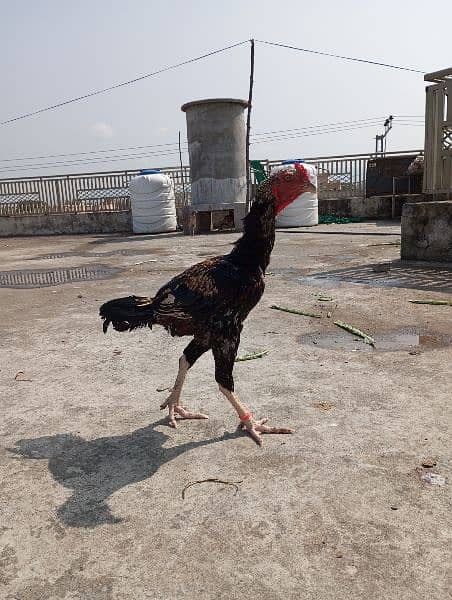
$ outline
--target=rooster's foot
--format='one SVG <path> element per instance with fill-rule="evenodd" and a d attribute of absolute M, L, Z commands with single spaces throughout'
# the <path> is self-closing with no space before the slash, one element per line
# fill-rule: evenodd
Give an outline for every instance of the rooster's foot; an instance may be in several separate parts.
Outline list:
<path fill-rule="evenodd" d="M 294 433 L 294 429 L 283 427 L 273 427 L 266 425 L 268 419 L 266 418 L 256 421 L 251 418 L 243 422 L 240 423 L 239 428 L 246 431 L 258 445 L 262 445 L 263 441 L 262 438 L 262 434 L 290 434 Z"/>
<path fill-rule="evenodd" d="M 189 411 L 184 407 L 174 402 L 170 397 L 159 407 L 162 409 L 169 407 L 168 423 L 170 427 L 177 428 L 177 420 L 194 419 L 209 419 L 208 415 L 202 413 L 198 413 Z"/>

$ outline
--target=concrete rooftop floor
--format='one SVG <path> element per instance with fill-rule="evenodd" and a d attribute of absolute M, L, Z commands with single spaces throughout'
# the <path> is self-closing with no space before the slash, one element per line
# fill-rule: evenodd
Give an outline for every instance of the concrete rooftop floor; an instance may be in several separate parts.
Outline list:
<path fill-rule="evenodd" d="M 202 357 L 189 375 L 183 398 L 190 407 L 210 414 L 209 421 L 186 421 L 175 431 L 165 426 L 159 406 L 168 393 L 156 390 L 173 384 L 178 358 L 188 339 L 172 339 L 161 329 L 103 335 L 97 307 L 105 300 L 132 293 L 150 296 L 168 279 L 196 261 L 228 252 L 236 234 L 222 234 L 189 238 L 178 234 L 150 236 L 85 236 L 0 239 L 1 432 L 0 597 L 10 600 L 234 599 L 239 598 L 325 600 L 445 600 L 450 592 L 451 538 L 451 419 L 452 307 L 409 304 L 408 299 L 452 298 L 452 268 L 398 263 L 400 230 L 395 223 L 363 223 L 278 231 L 264 298 L 245 323 L 240 354 L 268 348 L 266 357 L 235 365 L 236 391 L 257 416 L 269 416 L 271 423 L 296 427 L 293 436 L 266 436 L 262 449 L 236 430 L 237 419 L 215 385 L 211 353 Z M 335 318 L 352 324 L 377 338 L 375 350 L 333 325 Z M 322 313 L 321 319 L 298 316 L 269 309 L 274 304 Z M 237 487 L 205 482 L 187 489 L 185 500 L 180 494 L 187 483 L 207 478 L 238 482 Z M 440 475 L 437 486 L 424 480 L 431 472 Z M 393 260 L 391 271 L 378 271 L 379 264 Z M 332 295 L 333 302 L 319 302 L 317 293 Z"/>

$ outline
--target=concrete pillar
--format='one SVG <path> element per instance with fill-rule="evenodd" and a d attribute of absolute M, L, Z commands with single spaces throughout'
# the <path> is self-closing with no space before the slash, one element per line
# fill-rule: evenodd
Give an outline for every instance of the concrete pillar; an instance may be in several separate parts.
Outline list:
<path fill-rule="evenodd" d="M 191 178 L 191 191 L 193 208 L 211 206 L 213 210 L 220 210 L 232 205 L 246 205 L 246 130 L 244 112 L 248 102 L 237 99 L 207 99 L 190 102 L 182 106 L 181 110 L 186 113 L 188 146 Z M 244 208 L 237 206 L 237 211 L 244 215 Z"/>

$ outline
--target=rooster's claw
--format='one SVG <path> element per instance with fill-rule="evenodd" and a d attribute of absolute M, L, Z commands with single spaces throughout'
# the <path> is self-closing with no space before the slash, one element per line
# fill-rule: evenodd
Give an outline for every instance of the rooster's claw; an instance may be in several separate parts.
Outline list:
<path fill-rule="evenodd" d="M 245 422 L 241 422 L 239 425 L 239 428 L 246 431 L 259 446 L 261 446 L 263 442 L 262 438 L 262 434 L 291 434 L 295 431 L 291 428 L 279 427 L 273 427 L 266 425 L 268 418 L 264 418 L 257 421 L 250 419 Z"/>

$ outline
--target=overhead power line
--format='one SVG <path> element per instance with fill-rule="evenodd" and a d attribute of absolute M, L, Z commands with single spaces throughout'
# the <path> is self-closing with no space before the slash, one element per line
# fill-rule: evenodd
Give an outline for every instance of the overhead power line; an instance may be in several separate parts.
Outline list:
<path fill-rule="evenodd" d="M 49 155 L 45 155 L 30 157 L 18 157 L 7 159 L 0 159 L 0 162 L 12 162 L 26 160 L 35 160 L 53 158 L 57 158 L 74 156 L 87 155 L 102 153 L 125 151 L 141 149 L 155 148 L 162 147 L 168 147 L 177 146 L 177 143 L 166 143 L 164 144 L 146 145 L 140 146 L 128 147 L 111 149 L 99 150 L 85 151 L 74 153 L 53 154 Z"/>
<path fill-rule="evenodd" d="M 128 147 L 114 148 L 86 151 L 56 154 L 8 158 L 0 159 L 0 162 L 13 162 L 28 160 L 38 160 L 45 159 L 95 155 L 96 154 L 104 154 L 118 152 L 164 148 L 170 149 L 178 147 L 178 142 L 158 144 L 143 145 Z M 284 134 L 292 132 L 298 132 L 322 129 L 329 127 L 333 127 L 345 125 L 364 124 L 364 123 L 372 125 L 380 123 L 385 117 L 380 116 L 370 118 L 353 120 L 306 126 L 299 128 L 276 130 L 254 133 L 252 137 L 266 136 L 276 134 Z M 397 124 L 406 123 L 411 123 L 411 120 L 400 119 L 397 115 L 395 118 Z M 415 120 L 412 124 L 418 124 Z"/>
<path fill-rule="evenodd" d="M 11 167 L 0 169 L 2 173 L 8 172 L 27 171 L 34 168 L 44 169 L 68 167 L 71 167 L 79 165 L 87 165 L 123 161 L 133 159 L 151 159 L 153 160 L 165 156 L 171 156 L 179 154 L 178 150 L 174 151 L 170 151 L 155 155 L 151 155 L 148 153 L 122 156 L 108 157 L 104 157 L 100 159 L 74 161 L 58 163 L 46 163 L 31 165 L 22 165 L 18 166 L 14 165 Z"/>
<path fill-rule="evenodd" d="M 341 128 L 332 128 L 311 132 L 303 132 L 279 136 L 271 136 L 264 138 L 253 138 L 251 143 L 253 144 L 294 140 L 307 137 L 336 133 L 343 132 L 341 133 L 349 132 L 361 129 L 375 127 L 375 124 L 367 124 L 365 125 L 359 125 Z M 419 126 L 423 127 L 423 125 L 417 125 L 405 124 L 404 126 Z"/>
<path fill-rule="evenodd" d="M 320 55 L 345 60 L 369 64 L 389 68 L 425 74 L 425 71 L 413 68 L 390 64 L 368 59 L 346 56 L 328 52 L 297 47 L 285 44 L 261 40 L 255 40 L 256 42 L 271 46 L 284 48 L 303 52 L 307 53 Z"/>
<path fill-rule="evenodd" d="M 255 136 L 261 136 L 275 134 L 279 134 L 288 132 L 299 131 L 305 131 L 315 129 L 328 127 L 333 126 L 338 126 L 351 124 L 373 124 L 378 123 L 385 117 L 376 117 L 372 118 L 356 120 L 323 124 L 320 124 L 311 126 L 307 126 L 299 128 L 294 128 L 283 130 L 277 130 L 252 134 Z"/>
<path fill-rule="evenodd" d="M 76 102 L 101 94 L 132 84 L 142 80 L 186 65 L 226 51 L 249 42 L 245 40 L 220 49 L 214 50 L 197 57 L 186 60 L 176 64 L 164 67 L 156 71 L 146 74 L 140 76 L 99 90 L 92 91 L 74 98 L 64 101 L 30 112 L 0 122 L 0 125 L 4 125 L 51 110 Z"/>
<path fill-rule="evenodd" d="M 32 169 L 53 169 L 65 167 L 69 167 L 117 162 L 123 162 L 127 160 L 146 159 L 155 160 L 161 157 L 171 156 L 175 156 L 179 154 L 178 150 L 153 154 L 147 153 L 113 156 L 108 156 L 91 160 L 79 160 L 56 163 L 44 163 L 29 165 L 13 165 L 3 169 L 0 169 L 0 173 L 5 173 L 25 171 Z M 351 128 L 341 128 L 333 129 L 311 133 L 287 136 L 274 137 L 252 140 L 251 145 L 266 143 L 272 143 L 302 139 L 313 136 L 329 134 L 350 132 L 360 129 L 374 126 L 365 125 Z M 186 153 L 188 148 L 182 146 L 182 151 Z"/>
<path fill-rule="evenodd" d="M 346 127 L 334 127 L 326 128 L 322 130 L 318 130 L 313 132 L 305 132 L 291 133 L 283 135 L 276 135 L 270 136 L 263 138 L 257 138 L 252 141 L 253 144 L 260 143 L 275 141 L 279 141 L 296 139 L 320 135 L 341 132 L 345 132 L 357 130 L 365 128 L 371 128 L 375 127 L 376 123 L 371 123 L 369 124 L 359 124 Z"/>
<path fill-rule="evenodd" d="M 13 165 L 13 167 L 17 166 L 23 168 L 27 168 L 51 166 L 64 166 L 76 164 L 89 164 L 98 162 L 102 162 L 110 160 L 124 160 L 129 158 L 146 157 L 150 157 L 150 158 L 170 155 L 179 153 L 177 149 L 168 149 L 167 151 L 155 152 L 142 152 L 138 153 L 114 155 L 89 158 L 89 159 L 84 158 L 69 160 L 47 162 Z M 183 147 L 184 152 L 189 148 Z"/>
<path fill-rule="evenodd" d="M 253 143 L 257 143 L 271 141 L 287 140 L 325 134 L 330 133 L 351 131 L 353 130 L 378 126 L 384 117 L 373 117 L 373 118 L 331 123 L 321 125 L 275 131 L 256 133 L 253 137 Z M 424 126 L 423 122 L 410 119 L 402 119 L 398 117 L 394 117 L 394 124 L 404 126 Z"/>
<path fill-rule="evenodd" d="M 78 160 L 43 163 L 13 165 L 0 169 L 0 173 L 10 172 L 25 171 L 32 169 L 50 169 L 75 166 L 80 165 L 90 165 L 102 163 L 121 162 L 132 159 L 148 159 L 155 160 L 161 157 L 174 156 L 178 154 L 178 150 L 174 150 L 168 149 L 168 151 L 156 152 L 150 152 L 135 154 L 117 155 L 82 159 Z M 308 137 L 328 134 L 352 132 L 360 129 L 374 127 L 374 124 L 368 124 L 349 127 L 337 128 L 331 128 L 308 133 L 304 132 L 286 135 L 276 136 L 271 136 L 264 138 L 252 139 L 251 144 L 271 143 L 301 139 Z M 183 152 L 187 152 L 188 147 L 182 147 Z"/>
<path fill-rule="evenodd" d="M 138 146 L 74 153 L 43 155 L 36 157 L 17 157 L 13 159 L 1 159 L 1 161 L 10 163 L 16 160 L 16 164 L 4 165 L 0 172 L 9 172 L 22 171 L 39 168 L 43 169 L 69 167 L 80 165 L 114 162 L 136 159 L 146 159 L 155 160 L 161 157 L 178 155 L 178 142 L 172 143 Z M 371 118 L 307 126 L 300 128 L 283 129 L 257 133 L 253 135 L 251 143 L 256 144 L 295 140 L 313 136 L 337 133 L 344 133 L 366 128 L 372 128 L 381 123 L 382 116 Z M 395 118 L 396 125 L 407 126 L 418 126 L 423 127 L 423 123 Z M 52 158 L 61 158 L 66 160 L 43 162 L 34 162 L 26 164 L 17 161 L 31 160 L 30 161 L 51 159 Z M 121 154 L 111 154 L 116 153 L 135 151 L 142 150 L 142 152 Z M 186 152 L 188 148 L 185 141 L 182 151 Z"/>
<path fill-rule="evenodd" d="M 153 72 L 145 74 L 123 82 L 98 90 L 94 90 L 73 98 L 63 101 L 26 113 L 1 121 L 0 125 L 4 125 L 62 107 L 69 104 L 73 103 L 126 86 L 130 85 L 165 72 L 176 69 L 189 64 L 243 45 L 254 40 L 243 40 L 243 41 L 218 49 L 211 51 L 197 57 L 191 58 L 181 62 L 161 68 Z M 362 58 L 353 57 L 322 51 L 297 47 L 291 45 L 263 40 L 255 40 L 256 42 L 270 46 L 283 48 L 297 51 L 340 59 L 368 64 L 389 68 L 419 73 L 425 73 L 421 70 Z"/>

